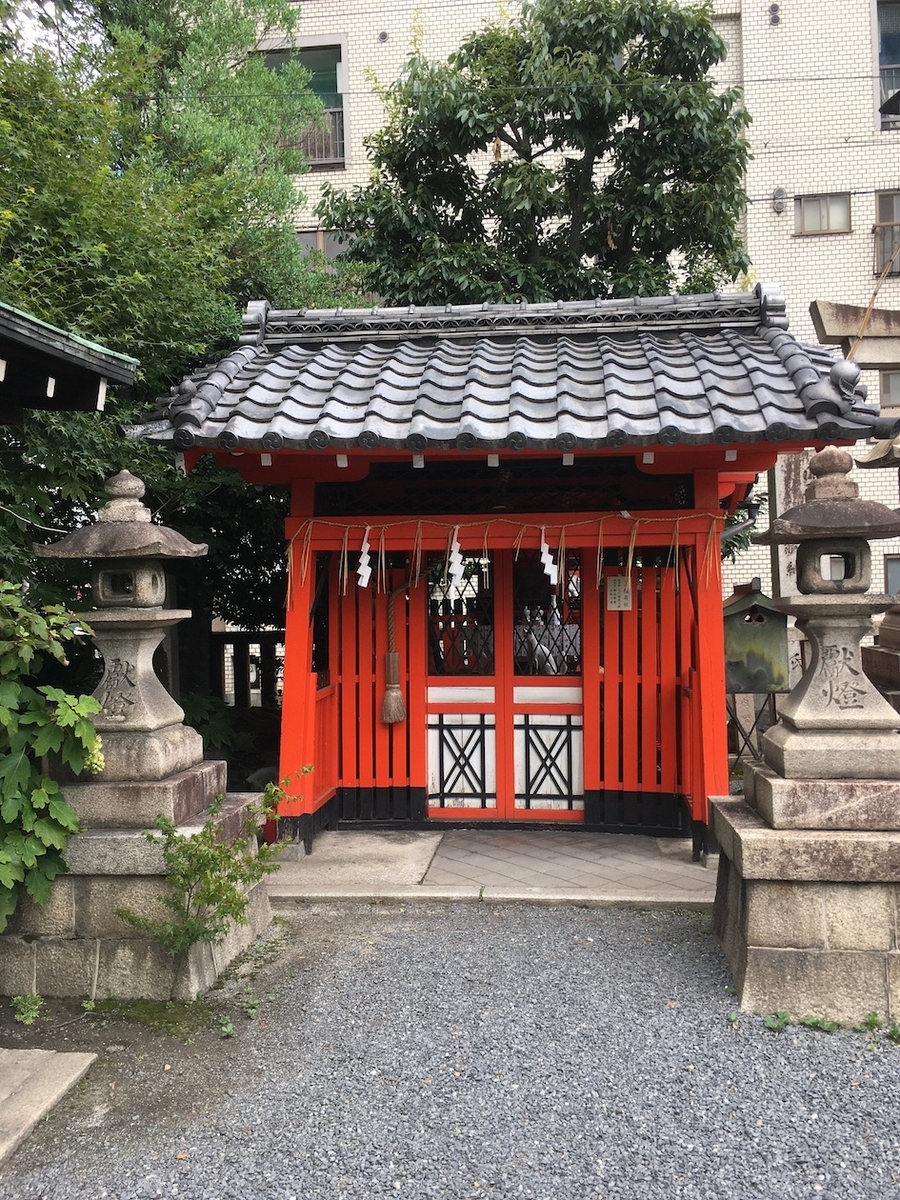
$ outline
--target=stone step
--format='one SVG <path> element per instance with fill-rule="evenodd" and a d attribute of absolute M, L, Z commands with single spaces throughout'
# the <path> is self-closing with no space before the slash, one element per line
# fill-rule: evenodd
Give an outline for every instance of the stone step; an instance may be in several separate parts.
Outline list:
<path fill-rule="evenodd" d="M 16 1149 L 36 1125 L 54 1106 L 84 1075 L 97 1056 L 93 1053 L 62 1053 L 46 1050 L 0 1049 L 0 1163 Z"/>

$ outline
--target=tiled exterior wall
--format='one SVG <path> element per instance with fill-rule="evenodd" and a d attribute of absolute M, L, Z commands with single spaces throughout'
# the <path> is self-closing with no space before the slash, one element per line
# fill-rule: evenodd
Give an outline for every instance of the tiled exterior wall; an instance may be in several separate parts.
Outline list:
<path fill-rule="evenodd" d="M 879 119 L 876 0 L 780 0 L 775 24 L 768 0 L 714 0 L 715 21 L 731 50 L 716 74 L 722 85 L 741 85 L 753 122 L 748 133 L 754 150 L 747 177 L 746 241 L 753 265 L 750 280 L 778 280 L 786 294 L 791 330 L 800 337 L 816 340 L 808 308 L 816 298 L 866 306 L 874 287 L 872 230 L 877 190 L 900 188 L 900 130 L 881 131 Z M 487 0 L 394 0 L 376 9 L 361 0 L 302 0 L 300 43 L 344 47 L 344 94 L 348 160 L 344 169 L 312 172 L 300 182 L 309 202 L 298 216 L 298 227 L 311 228 L 318 224 L 311 214 L 324 180 L 348 188 L 365 183 L 369 172 L 362 139 L 379 127 L 384 113 L 376 86 L 394 80 L 417 38 L 426 56 L 445 58 L 465 35 L 487 21 L 516 13 L 518 6 Z M 794 235 L 794 196 L 837 192 L 851 193 L 851 232 L 804 236 Z M 725 567 L 724 591 L 759 574 L 765 590 L 772 589 L 769 549 L 757 547 Z M 896 507 L 900 501 L 895 470 L 855 471 L 863 495 Z M 900 540 L 873 544 L 873 587 L 884 587 L 883 553 L 900 554 Z M 900 308 L 900 276 L 884 281 L 877 301 L 880 307 Z M 872 398 L 878 399 L 878 373 L 864 374 Z M 783 212 L 773 211 L 773 192 L 784 189 Z M 789 573 L 782 581 L 782 592 L 793 591 Z"/>
<path fill-rule="evenodd" d="M 340 45 L 342 49 L 346 153 L 344 169 L 315 169 L 299 181 L 307 202 L 298 214 L 298 228 L 309 229 L 319 227 L 314 212 L 324 183 L 348 190 L 365 184 L 370 173 L 363 139 L 378 129 L 384 121 L 384 107 L 377 91 L 395 81 L 416 43 L 427 58 L 444 59 L 457 47 L 466 35 L 487 23 L 516 12 L 518 4 L 502 4 L 495 0 L 463 0 L 455 4 L 447 0 L 391 0 L 377 7 L 362 0 L 302 0 L 298 43 L 302 46 Z"/>
<path fill-rule="evenodd" d="M 771 24 L 770 5 L 752 0 L 716 0 L 717 27 L 732 44 L 739 16 L 741 65 L 746 106 L 754 119 L 749 131 L 754 156 L 746 176 L 749 204 L 745 236 L 756 280 L 778 280 L 786 294 L 791 331 L 800 337 L 816 340 L 808 305 L 818 299 L 866 306 L 875 284 L 873 234 L 877 190 L 900 188 L 900 130 L 881 131 L 878 113 L 877 17 L 875 0 L 822 4 L 814 0 L 780 0 L 777 25 Z M 794 196 L 850 192 L 851 232 L 800 236 L 794 234 Z M 862 495 L 896 508 L 900 502 L 896 469 L 853 471 Z M 767 549 L 757 547 L 725 570 L 725 591 L 760 574 L 764 588 L 771 587 Z M 884 554 L 900 554 L 900 539 L 873 543 L 873 589 L 885 587 Z M 884 280 L 877 301 L 880 308 L 900 307 L 900 276 Z M 878 372 L 868 371 L 863 377 L 872 399 L 879 400 Z M 785 189 L 783 213 L 775 213 L 772 198 L 776 188 Z M 735 78 L 727 63 L 723 83 Z M 790 578 L 782 580 L 782 591 L 792 591 Z"/>

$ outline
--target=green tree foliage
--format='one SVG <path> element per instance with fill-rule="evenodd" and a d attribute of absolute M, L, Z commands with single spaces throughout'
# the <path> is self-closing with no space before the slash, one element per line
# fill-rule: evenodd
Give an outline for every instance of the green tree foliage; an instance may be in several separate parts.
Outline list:
<path fill-rule="evenodd" d="M 413 56 L 399 81 L 385 93 L 389 121 L 369 142 L 375 170 L 372 182 L 348 195 L 330 189 L 320 209 L 326 223 L 354 240 L 348 258 L 367 265 L 369 287 L 392 302 L 429 304 L 666 294 L 709 289 L 718 279 L 733 278 L 748 265 L 735 228 L 745 201 L 742 180 L 748 151 L 743 132 L 748 121 L 735 91 L 718 92 L 707 74 L 726 53 L 706 7 L 683 6 L 671 0 L 533 0 L 517 24 L 496 24 L 470 36 L 444 64 Z"/>
<path fill-rule="evenodd" d="M 144 389 L 157 395 L 178 370 L 237 335 L 240 303 L 264 294 L 280 305 L 313 290 L 291 220 L 298 200 L 293 177 L 304 168 L 295 133 L 315 119 L 321 107 L 305 86 L 309 75 L 294 63 L 277 74 L 266 69 L 262 56 L 249 52 L 258 36 L 283 26 L 289 36 L 297 17 L 288 0 L 230 0 L 212 5 L 203 0 L 104 0 L 61 22 L 56 54 L 43 48 L 4 57 L 0 71 L 0 297 L 73 332 L 84 334 L 141 360 Z"/>
<path fill-rule="evenodd" d="M 242 628 L 280 627 L 284 621 L 286 559 L 284 525 L 288 510 L 288 491 L 276 489 L 257 490 L 244 484 L 234 470 L 218 467 L 210 456 L 205 456 L 189 476 L 181 481 L 159 513 L 192 540 L 208 543 L 208 557 L 183 563 L 180 569 L 184 597 L 194 610 L 207 609 L 214 615 Z"/>
<path fill-rule="evenodd" d="M 102 769 L 102 752 L 90 715 L 100 710 L 100 704 L 90 696 L 74 696 L 49 684 L 39 682 L 48 659 L 62 661 L 78 630 L 77 619 L 57 605 L 36 609 L 23 599 L 20 589 L 0 579 L 0 932 L 15 908 L 22 888 L 38 903 L 47 903 L 53 878 L 66 870 L 62 855 L 70 833 L 78 830 L 77 816 L 64 799 L 57 783 L 42 771 L 42 760 L 49 755 L 76 773 Z"/>
<path fill-rule="evenodd" d="M 296 133 L 316 119 L 322 107 L 307 89 L 308 75 L 297 63 L 272 73 L 253 49 L 259 38 L 276 30 L 290 41 L 296 28 L 297 6 L 286 0 L 77 0 L 40 9 L 52 35 L 40 46 L 26 50 L 11 32 L 27 6 L 24 0 L 0 0 L 0 213 L 0 300 L 141 360 L 134 396 L 113 398 L 105 416 L 30 414 L 24 430 L 4 432 L 0 452 L 0 554 L 11 579 L 31 574 L 30 541 L 50 538 L 27 522 L 62 530 L 84 521 L 97 502 L 103 479 L 125 465 L 145 478 L 152 503 L 173 520 L 204 527 L 226 492 L 233 510 L 257 494 L 231 473 L 206 471 L 200 485 L 179 479 L 169 454 L 126 441 L 118 430 L 187 370 L 235 342 L 242 309 L 251 298 L 267 298 L 277 307 L 343 304 L 356 293 L 352 284 L 302 253 L 291 220 L 298 203 L 295 176 L 304 168 Z M 220 562 L 212 585 L 226 610 L 229 575 Z M 268 569 L 244 563 L 243 575 L 263 577 Z M 276 552 L 265 546 L 265 565 Z M 254 553 L 244 543 L 234 553 Z"/>

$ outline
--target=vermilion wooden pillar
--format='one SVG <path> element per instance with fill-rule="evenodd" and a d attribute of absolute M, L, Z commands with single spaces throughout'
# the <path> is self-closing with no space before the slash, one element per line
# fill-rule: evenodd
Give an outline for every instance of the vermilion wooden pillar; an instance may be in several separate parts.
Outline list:
<path fill-rule="evenodd" d="M 728 793 L 728 759 L 727 754 L 724 628 L 721 589 L 721 554 L 718 534 L 723 526 L 717 522 L 712 537 L 697 538 L 695 555 L 697 672 L 694 715 L 695 743 L 692 766 L 692 814 L 694 821 L 708 823 L 708 797 Z M 713 514 L 718 512 L 719 488 L 718 472 L 698 469 L 695 473 L 695 503 L 697 508 Z"/>

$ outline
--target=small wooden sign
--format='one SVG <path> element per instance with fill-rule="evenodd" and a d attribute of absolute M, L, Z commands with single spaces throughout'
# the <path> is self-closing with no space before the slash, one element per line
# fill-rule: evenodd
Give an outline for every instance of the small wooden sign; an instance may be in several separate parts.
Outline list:
<path fill-rule="evenodd" d="M 606 606 L 608 611 L 632 611 L 632 592 L 629 577 L 622 575 L 620 576 L 607 576 L 606 581 Z"/>

